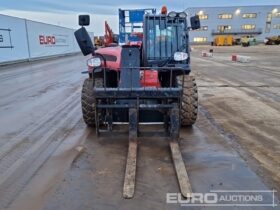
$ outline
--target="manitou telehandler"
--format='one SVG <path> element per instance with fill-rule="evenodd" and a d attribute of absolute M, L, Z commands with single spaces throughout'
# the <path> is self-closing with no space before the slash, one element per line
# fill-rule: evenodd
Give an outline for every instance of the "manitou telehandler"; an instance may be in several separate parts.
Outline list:
<path fill-rule="evenodd" d="M 87 126 L 95 126 L 97 135 L 107 132 L 116 132 L 115 128 L 121 124 L 128 124 L 128 130 L 129 142 L 123 193 L 124 198 L 132 198 L 134 194 L 136 169 L 137 145 L 137 137 L 145 136 L 145 129 L 139 129 L 140 125 L 149 125 L 153 124 L 162 125 L 162 133 L 170 142 L 171 152 L 181 192 L 184 197 L 191 197 L 191 188 L 186 170 L 178 144 L 180 126 L 189 126 L 195 123 L 197 117 L 198 101 L 197 87 L 194 76 L 190 76 L 190 51 L 188 31 L 200 28 L 200 22 L 198 16 L 190 17 L 190 27 L 188 27 L 187 14 L 183 12 L 168 12 L 165 6 L 160 14 L 144 14 L 143 21 L 143 41 L 135 43 L 131 42 L 126 45 L 95 49 L 89 36 L 84 26 L 89 25 L 90 19 L 88 15 L 79 15 L 79 23 L 82 27 L 74 33 L 82 52 L 85 56 L 91 54 L 91 58 L 87 60 L 88 72 L 88 78 L 84 81 L 81 98 L 83 118 Z"/>

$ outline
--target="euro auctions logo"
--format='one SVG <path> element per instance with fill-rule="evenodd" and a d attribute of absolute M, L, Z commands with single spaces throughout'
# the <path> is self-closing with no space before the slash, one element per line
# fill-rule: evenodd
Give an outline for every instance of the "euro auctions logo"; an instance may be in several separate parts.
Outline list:
<path fill-rule="evenodd" d="M 56 44 L 56 40 L 55 36 L 51 36 L 39 35 L 39 41 L 40 45 L 54 45 Z"/>
<path fill-rule="evenodd" d="M 225 207 L 230 206 L 247 207 L 251 206 L 258 207 L 276 207 L 278 202 L 275 197 L 276 190 L 269 191 L 271 190 L 213 190 L 208 193 L 191 193 L 186 197 L 190 198 L 186 199 L 179 193 L 166 193 L 166 203 L 171 204 L 178 204 L 181 206 L 198 206 L 205 207 L 209 206 L 216 207 L 220 206 Z"/>

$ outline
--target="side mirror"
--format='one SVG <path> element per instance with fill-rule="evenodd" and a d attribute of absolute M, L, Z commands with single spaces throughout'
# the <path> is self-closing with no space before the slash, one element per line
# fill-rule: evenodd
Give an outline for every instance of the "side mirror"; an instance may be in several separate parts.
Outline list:
<path fill-rule="evenodd" d="M 84 56 L 94 53 L 94 47 L 91 39 L 87 31 L 84 27 L 81 27 L 81 28 L 74 32 L 75 37 L 80 48 Z"/>
<path fill-rule="evenodd" d="M 79 15 L 79 25 L 82 26 L 88 26 L 90 23 L 90 16 L 88 15 Z"/>
<path fill-rule="evenodd" d="M 190 18 L 191 25 L 191 29 L 194 30 L 201 28 L 200 27 L 200 20 L 198 15 L 196 15 Z"/>

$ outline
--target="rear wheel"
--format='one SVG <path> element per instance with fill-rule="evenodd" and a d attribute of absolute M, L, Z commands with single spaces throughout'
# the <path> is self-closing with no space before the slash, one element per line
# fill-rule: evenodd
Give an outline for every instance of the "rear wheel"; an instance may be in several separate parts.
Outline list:
<path fill-rule="evenodd" d="M 95 99 L 93 93 L 93 87 L 101 87 L 103 86 L 103 82 L 102 78 L 88 78 L 84 80 L 82 91 L 81 100 L 82 110 L 84 122 L 89 126 L 91 127 L 95 126 Z"/>
<path fill-rule="evenodd" d="M 185 75 L 184 78 L 183 93 L 181 107 L 181 125 L 184 126 L 188 126 L 192 125 L 196 122 L 198 110 L 198 95 L 196 82 L 194 76 Z M 182 85 L 183 81 L 183 76 L 180 76 L 178 80 L 178 85 Z"/>

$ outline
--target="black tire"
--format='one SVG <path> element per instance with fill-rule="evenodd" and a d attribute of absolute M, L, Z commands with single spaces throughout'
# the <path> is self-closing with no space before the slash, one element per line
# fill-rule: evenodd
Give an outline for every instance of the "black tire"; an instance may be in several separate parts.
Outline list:
<path fill-rule="evenodd" d="M 181 109 L 181 126 L 190 126 L 194 124 L 196 122 L 198 110 L 198 94 L 196 82 L 194 76 L 186 75 L 184 77 L 184 83 L 182 100 Z M 178 85 L 182 85 L 182 77 L 181 75 L 178 79 Z"/>
<path fill-rule="evenodd" d="M 93 78 L 87 78 L 86 80 L 85 78 L 83 85 L 81 98 L 82 112 L 84 121 L 88 126 L 93 127 L 95 126 L 95 99 L 93 93 L 93 87 L 102 87 L 103 85 L 103 80 L 100 78 L 91 79 Z"/>

